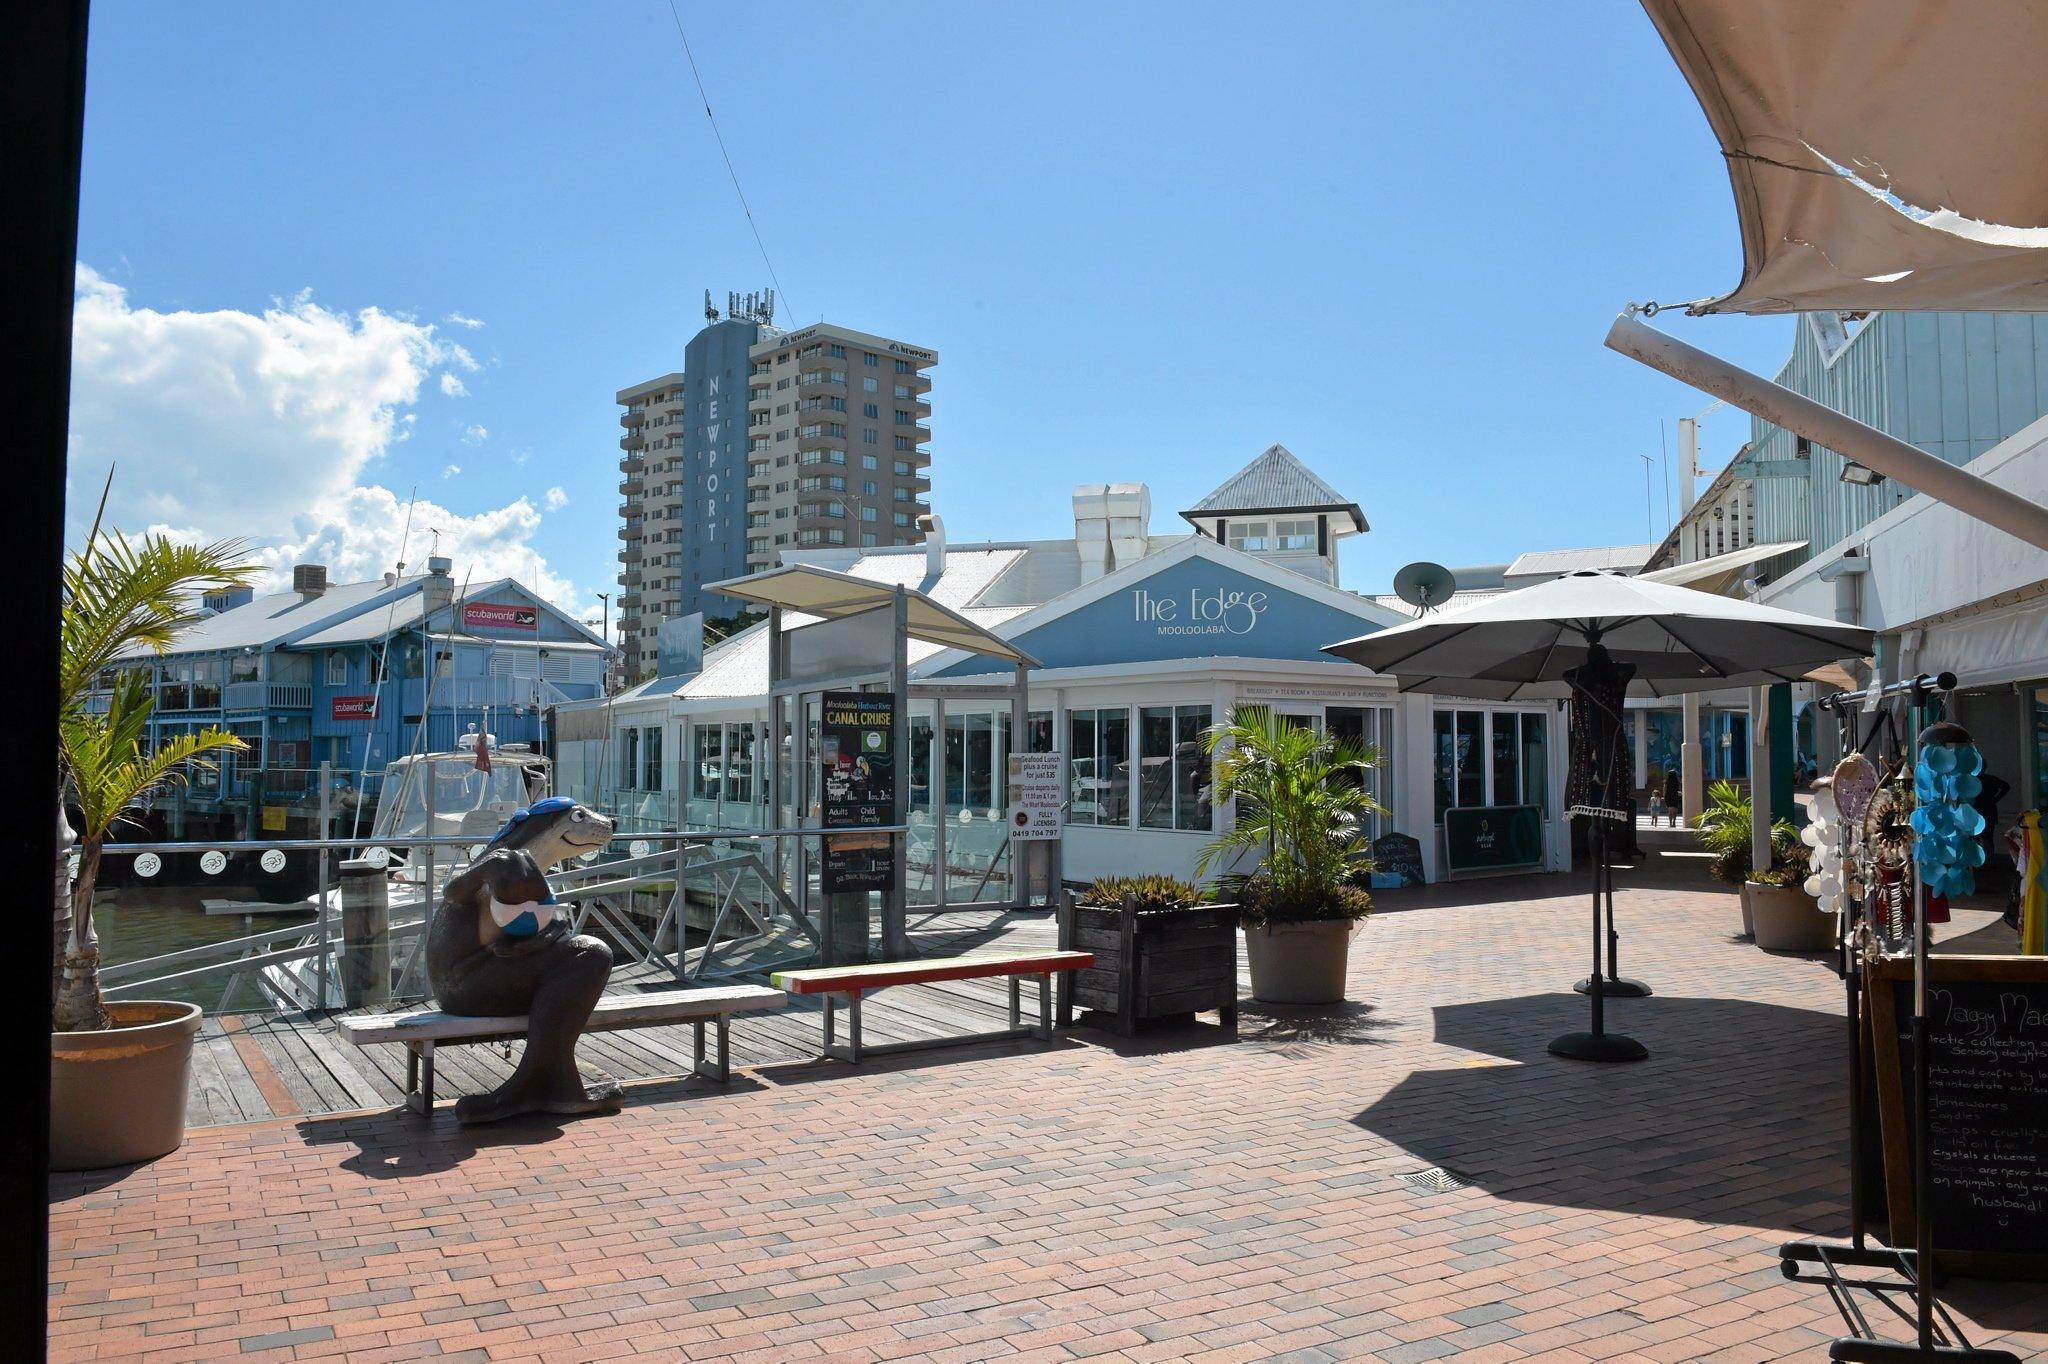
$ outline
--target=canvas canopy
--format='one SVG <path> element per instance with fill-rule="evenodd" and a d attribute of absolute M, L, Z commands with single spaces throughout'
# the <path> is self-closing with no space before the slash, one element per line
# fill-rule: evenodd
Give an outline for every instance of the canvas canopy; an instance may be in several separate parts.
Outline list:
<path fill-rule="evenodd" d="M 898 589 L 893 585 L 799 563 L 709 585 L 706 591 L 765 606 L 774 606 L 822 620 L 842 618 L 889 606 Z M 915 589 L 904 588 L 908 636 L 917 640 L 1034 667 L 1037 661 L 1013 644 Z"/>
<path fill-rule="evenodd" d="M 1882 4 L 1816 3 L 1812 0 L 1642 0 L 1702 107 L 1727 160 L 1745 257 L 1741 281 L 1730 294 L 1692 307 L 1693 312 L 1775 313 L 1826 310 L 2048 311 L 2048 120 L 2043 118 L 2039 63 L 2048 46 L 2048 5 L 2029 0 L 1888 0 Z"/>
<path fill-rule="evenodd" d="M 1817 665 L 1868 655 L 1874 637 L 1869 630 L 1674 585 L 1587 571 L 1424 616 L 1411 623 L 1324 647 L 1327 652 L 1399 679 L 1400 689 L 1504 700 L 1568 698 L 1573 692 L 1564 674 L 1585 664 L 1590 641 L 1596 636 L 1616 663 L 1635 665 L 1634 693 L 1652 696 L 1799 681 Z"/>

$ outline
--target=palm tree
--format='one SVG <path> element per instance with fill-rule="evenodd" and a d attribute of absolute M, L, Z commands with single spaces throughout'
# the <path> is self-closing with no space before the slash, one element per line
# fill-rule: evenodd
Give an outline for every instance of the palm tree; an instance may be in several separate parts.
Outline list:
<path fill-rule="evenodd" d="M 1702 848 L 1713 855 L 1711 867 L 1714 875 L 1724 881 L 1739 883 L 1752 871 L 1752 799 L 1731 782 L 1724 779 L 1715 781 L 1707 791 L 1707 806 L 1693 821 Z M 1780 858 L 1788 847 L 1797 843 L 1798 831 L 1788 820 L 1780 819 L 1773 823 L 1774 858 Z"/>
<path fill-rule="evenodd" d="M 210 769 L 206 753 L 245 746 L 235 736 L 215 728 L 181 736 L 152 751 L 146 749 L 147 724 L 155 699 L 143 671 L 120 665 L 142 653 L 163 653 L 182 630 L 201 618 L 200 594 L 251 582 L 255 566 L 242 563 L 243 547 L 232 540 L 194 546 L 153 534 L 131 542 L 117 532 L 101 533 L 97 518 L 84 546 L 70 556 L 65 568 L 60 651 L 60 803 L 67 784 L 81 814 L 78 873 L 67 897 L 60 888 L 55 913 L 59 982 L 52 1027 L 61 1032 L 110 1027 L 99 983 L 97 940 L 90 915 L 101 851 L 117 823 L 149 795 L 183 780 L 191 768 Z M 103 708 L 88 708 L 84 700 L 95 679 L 112 669 L 114 679 Z"/>
<path fill-rule="evenodd" d="M 1245 707 L 1204 732 L 1205 747 L 1216 760 L 1216 798 L 1236 800 L 1235 826 L 1208 844 L 1196 865 L 1201 876 L 1221 857 L 1234 863 L 1247 854 L 1260 859 L 1256 877 L 1233 876 L 1238 882 L 1258 879 L 1283 917 L 1348 917 L 1352 899 L 1343 893 L 1354 875 L 1369 868 L 1369 852 L 1363 841 L 1365 818 L 1382 810 L 1366 790 L 1365 775 L 1380 759 L 1365 743 L 1287 720 L 1265 707 Z"/>

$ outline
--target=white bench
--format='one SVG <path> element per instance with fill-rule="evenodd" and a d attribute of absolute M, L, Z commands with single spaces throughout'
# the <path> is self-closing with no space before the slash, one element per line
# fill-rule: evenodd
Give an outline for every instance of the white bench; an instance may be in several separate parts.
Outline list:
<path fill-rule="evenodd" d="M 602 997 L 585 1025 L 585 1033 L 687 1023 L 694 1024 L 694 1073 L 724 1083 L 729 1077 L 729 1020 L 733 1014 L 778 1009 L 787 1002 L 783 990 L 751 985 L 722 986 Z M 432 1112 L 435 1053 L 437 1043 L 455 1045 L 524 1037 L 529 1029 L 527 1016 L 471 1017 L 432 1009 L 393 1014 L 342 1016 L 335 1020 L 337 1034 L 354 1045 L 402 1043 L 408 1048 L 406 1106 L 423 1115 Z M 705 1025 L 715 1026 L 715 1060 L 706 1063 Z"/>

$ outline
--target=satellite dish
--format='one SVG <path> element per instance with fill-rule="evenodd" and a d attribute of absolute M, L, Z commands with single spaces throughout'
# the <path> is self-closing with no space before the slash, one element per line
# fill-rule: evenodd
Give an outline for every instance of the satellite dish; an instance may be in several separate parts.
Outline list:
<path fill-rule="evenodd" d="M 1447 602 L 1456 590 L 1456 581 L 1452 572 L 1441 565 L 1427 561 L 1419 561 L 1405 566 L 1394 577 L 1394 591 L 1400 599 L 1425 613 Z"/>

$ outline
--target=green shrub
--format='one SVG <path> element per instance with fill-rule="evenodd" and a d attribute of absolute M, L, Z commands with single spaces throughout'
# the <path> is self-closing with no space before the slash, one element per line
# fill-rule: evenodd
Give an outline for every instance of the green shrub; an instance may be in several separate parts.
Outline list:
<path fill-rule="evenodd" d="M 1096 878 L 1083 898 L 1083 903 L 1106 907 L 1119 907 L 1127 895 L 1135 899 L 1139 910 L 1144 911 L 1187 907 L 1200 903 L 1206 897 L 1198 887 L 1164 874 L 1145 874 Z"/>
<path fill-rule="evenodd" d="M 1239 905 L 1239 922 L 1248 928 L 1279 923 L 1362 920 L 1371 912 L 1371 896 L 1354 885 L 1342 884 L 1317 888 L 1314 892 L 1289 894 L 1270 877 L 1260 874 L 1225 880 L 1223 896 Z"/>
<path fill-rule="evenodd" d="M 1752 875 L 1753 865 L 1750 797 L 1726 780 L 1714 782 L 1707 792 L 1708 806 L 1694 821 L 1701 847 L 1712 854 L 1710 874 L 1731 885 L 1759 879 Z M 1799 841 L 1797 828 L 1782 818 L 1773 824 L 1773 867 L 1797 862 L 1800 880 L 1805 877 L 1804 845 Z"/>

